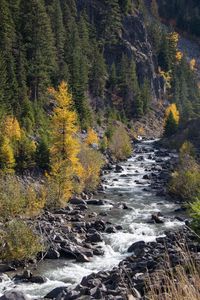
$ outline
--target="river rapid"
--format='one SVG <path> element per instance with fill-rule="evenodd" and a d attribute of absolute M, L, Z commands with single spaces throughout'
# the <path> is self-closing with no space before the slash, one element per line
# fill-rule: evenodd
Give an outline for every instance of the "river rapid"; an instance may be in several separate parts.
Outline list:
<path fill-rule="evenodd" d="M 58 259 L 60 260 L 45 260 L 39 264 L 38 269 L 34 271 L 34 274 L 47 277 L 47 282 L 43 284 L 32 284 L 28 283 L 16 284 L 6 276 L 0 284 L 0 293 L 2 294 L 7 290 L 15 289 L 23 292 L 35 300 L 45 296 L 47 293 L 56 287 L 65 286 L 74 286 L 80 282 L 83 277 L 93 272 L 97 272 L 103 270 L 110 270 L 131 253 L 127 253 L 128 248 L 133 242 L 143 240 L 147 242 L 153 241 L 159 236 L 163 236 L 165 230 L 176 228 L 184 224 L 174 218 L 174 212 L 179 206 L 163 197 L 156 196 L 156 191 L 151 188 L 148 180 L 143 179 L 144 175 L 150 174 L 152 168 L 155 164 L 157 159 L 157 151 L 154 145 L 154 141 L 144 141 L 137 145 L 137 150 L 131 158 L 120 164 L 124 170 L 119 173 L 112 171 L 103 176 L 103 184 L 106 191 L 94 197 L 101 199 L 107 199 L 117 203 L 126 203 L 131 209 L 120 209 L 110 204 L 102 206 L 90 206 L 90 210 L 102 215 L 104 211 L 107 214 L 106 219 L 116 225 L 121 225 L 123 229 L 111 234 L 103 233 L 104 240 L 101 244 L 105 253 L 103 256 L 94 256 L 90 263 L 78 263 L 72 260 Z M 164 224 L 155 224 L 151 222 L 151 215 L 160 212 L 166 217 Z M 163 160 L 170 160 L 169 156 L 161 158 Z M 158 173 L 158 170 L 153 173 Z M 143 157 L 141 161 L 141 154 Z"/>

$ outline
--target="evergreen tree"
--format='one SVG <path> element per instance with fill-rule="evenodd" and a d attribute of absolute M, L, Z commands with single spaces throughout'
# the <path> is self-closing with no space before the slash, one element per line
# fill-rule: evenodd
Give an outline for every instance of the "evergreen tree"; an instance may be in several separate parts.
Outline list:
<path fill-rule="evenodd" d="M 6 99 L 6 103 L 5 103 L 7 107 L 11 112 L 14 108 L 15 100 L 17 99 L 17 95 L 18 89 L 15 71 L 15 60 L 14 51 L 13 51 L 16 40 L 16 35 L 14 23 L 12 17 L 12 15 L 9 8 L 9 4 L 8 1 L 4 0 L 0 0 L 0 18 L 1 22 L 0 31 L 0 50 L 5 60 L 6 71 L 7 81 Z"/>
<path fill-rule="evenodd" d="M 147 113 L 149 109 L 152 97 L 150 85 L 149 81 L 146 79 L 145 79 L 143 84 L 141 88 L 141 99 L 143 103 L 143 113 Z"/>
<path fill-rule="evenodd" d="M 43 0 L 39 1 L 35 0 L 25 1 L 27 0 L 22 0 L 20 8 L 20 32 L 22 33 L 23 43 L 24 44 L 27 62 L 27 80 L 28 86 L 30 90 L 30 95 L 31 99 L 35 100 L 39 100 L 44 94 L 48 85 L 49 85 L 52 74 L 55 67 L 55 52 L 54 41 L 49 19 L 45 8 Z"/>
<path fill-rule="evenodd" d="M 109 86 L 112 92 L 114 90 L 117 83 L 117 77 L 116 66 L 114 62 L 111 66 L 109 80 Z"/>
<path fill-rule="evenodd" d="M 3 106 L 6 99 L 7 82 L 7 74 L 5 61 L 4 56 L 1 50 L 0 53 L 0 102 L 1 106 Z"/>
<path fill-rule="evenodd" d="M 36 162 L 38 167 L 43 171 L 49 171 L 50 169 L 50 151 L 47 140 L 45 137 L 42 137 L 39 142 L 36 149 Z"/>
<path fill-rule="evenodd" d="M 56 49 L 56 55 L 57 67 L 54 72 L 55 73 L 56 83 L 60 82 L 62 80 L 67 80 L 69 75 L 68 74 L 68 67 L 66 63 L 64 58 L 65 58 L 64 52 L 66 35 L 65 28 L 63 22 L 63 16 L 61 8 L 60 1 L 54 0 L 53 1 L 48 7 L 48 11 L 51 21 L 51 26 L 54 36 L 55 43 Z"/>
<path fill-rule="evenodd" d="M 119 4 L 122 12 L 123 14 L 127 14 L 131 9 L 132 5 L 131 0 L 119 0 Z"/>
<path fill-rule="evenodd" d="M 106 83 L 107 75 L 107 69 L 103 54 L 99 49 L 97 45 L 95 45 L 93 52 L 94 53 L 93 58 L 91 70 L 90 79 L 90 89 L 93 96 L 98 97 L 103 97 Z"/>
<path fill-rule="evenodd" d="M 105 8 L 103 12 L 103 22 L 102 20 L 103 28 L 103 38 L 107 44 L 115 44 L 117 40 L 118 36 L 122 26 L 121 21 L 121 16 L 120 9 L 119 5 L 118 0 L 104 0 Z"/>
<path fill-rule="evenodd" d="M 166 121 L 164 129 L 164 134 L 166 137 L 170 137 L 172 135 L 176 133 L 177 129 L 178 126 L 173 114 L 171 110 Z"/>

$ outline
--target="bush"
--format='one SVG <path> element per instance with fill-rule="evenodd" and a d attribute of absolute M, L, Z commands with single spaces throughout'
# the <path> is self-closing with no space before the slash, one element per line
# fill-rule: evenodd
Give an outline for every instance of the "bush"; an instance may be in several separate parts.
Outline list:
<path fill-rule="evenodd" d="M 174 195 L 179 197 L 184 201 L 190 202 L 195 200 L 195 199 L 199 194 L 200 196 L 200 167 L 199 165 L 194 158 L 195 154 L 194 148 L 191 143 L 187 142 L 185 142 L 182 146 L 180 150 L 180 159 L 179 164 L 177 169 L 172 175 L 172 179 L 170 182 L 169 187 L 169 191 Z"/>
<path fill-rule="evenodd" d="M 109 148 L 111 152 L 113 157 L 118 160 L 122 160 L 127 158 L 131 155 L 132 151 L 132 148 L 131 141 L 126 131 L 123 126 L 119 126 L 121 127 L 116 128 L 112 136 L 109 144 Z"/>
<path fill-rule="evenodd" d="M 35 257 L 39 252 L 43 250 L 40 239 L 26 223 L 21 221 L 14 220 L 6 224 L 4 229 L 1 233 L 0 246 L 0 258 L 6 261 L 22 261 L 31 259 Z"/>
<path fill-rule="evenodd" d="M 25 186 L 15 175 L 10 175 L 0 174 L 0 218 L 7 219 L 17 217 L 20 215 L 23 216 L 34 216 L 39 213 L 44 206 L 46 200 L 46 196 L 43 189 L 40 188 L 38 192 L 33 185 L 29 185 Z"/>
<path fill-rule="evenodd" d="M 84 170 L 83 172 L 83 176 L 82 181 L 83 181 L 84 189 L 87 191 L 94 191 L 98 184 L 99 184 L 100 178 L 100 170 L 104 163 L 103 157 L 100 152 L 97 151 L 86 146 L 83 146 L 79 154 L 79 158 Z"/>

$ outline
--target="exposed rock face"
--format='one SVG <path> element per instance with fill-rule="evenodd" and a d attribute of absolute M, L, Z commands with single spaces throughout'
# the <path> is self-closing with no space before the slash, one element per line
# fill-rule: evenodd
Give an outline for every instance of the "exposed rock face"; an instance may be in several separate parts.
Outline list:
<path fill-rule="evenodd" d="M 156 73 L 157 64 L 156 63 L 156 59 L 153 55 L 151 44 L 148 35 L 142 15 L 139 13 L 137 13 L 133 16 L 128 16 L 124 18 L 123 25 L 123 30 L 122 41 L 125 47 L 126 52 L 128 52 L 130 56 L 134 57 L 136 62 L 138 78 L 140 83 L 143 83 L 144 77 L 148 78 L 151 82 L 151 86 L 154 97 L 158 99 L 162 97 L 163 89 L 164 87 L 162 79 Z"/>
<path fill-rule="evenodd" d="M 163 80 L 157 73 L 157 61 L 156 57 L 154 57 L 151 44 L 142 14 L 135 9 L 134 14 L 125 16 L 122 22 L 122 32 L 119 32 L 119 42 L 114 45 L 109 45 L 105 47 L 104 52 L 105 58 L 110 67 L 114 61 L 117 66 L 120 61 L 123 53 L 134 59 L 136 63 L 137 71 L 138 78 L 140 83 L 144 83 L 143 82 L 146 77 L 151 83 L 152 94 L 155 101 L 163 98 L 164 90 L 164 84 Z M 102 1 L 98 0 L 77 0 L 77 6 L 79 11 L 85 7 L 90 20 L 101 20 L 101 13 L 103 9 L 103 5 Z"/>

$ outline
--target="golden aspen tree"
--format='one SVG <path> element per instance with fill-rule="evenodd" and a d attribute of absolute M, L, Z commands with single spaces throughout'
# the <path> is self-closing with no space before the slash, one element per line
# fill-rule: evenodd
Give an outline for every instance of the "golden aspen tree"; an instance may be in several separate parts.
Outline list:
<path fill-rule="evenodd" d="M 99 142 L 99 140 L 97 135 L 95 131 L 91 128 L 89 128 L 88 131 L 87 136 L 85 141 L 87 145 L 98 144 Z"/>
<path fill-rule="evenodd" d="M 0 169 L 1 169 L 7 172 L 12 172 L 15 165 L 15 161 L 14 154 L 12 147 L 9 140 L 6 136 L 2 137 L 1 136 L 0 147 Z"/>
<path fill-rule="evenodd" d="M 196 65 L 196 61 L 193 57 L 193 59 L 191 59 L 189 64 L 190 66 L 190 68 L 193 72 L 195 69 Z"/>
<path fill-rule="evenodd" d="M 77 119 L 77 115 L 73 108 L 73 103 L 72 96 L 68 90 L 68 86 L 66 82 L 63 82 L 59 85 L 58 90 L 51 88 L 49 90 L 50 95 L 54 98 L 56 102 L 56 106 L 54 109 L 51 121 L 52 133 L 52 146 L 50 150 L 51 162 L 51 173 L 49 177 L 50 182 L 51 186 L 51 194 L 49 201 L 49 205 L 56 206 L 63 206 L 71 196 L 73 192 L 74 180 L 79 178 L 82 174 L 82 167 L 80 163 L 78 158 L 78 154 L 80 150 L 80 145 L 77 137 L 76 136 L 78 130 Z"/>
<path fill-rule="evenodd" d="M 176 105 L 177 104 L 173 103 L 169 105 L 165 112 L 165 121 L 166 121 L 170 114 L 171 112 L 173 115 L 173 117 L 177 124 L 178 124 L 180 119 L 180 115 Z"/>
<path fill-rule="evenodd" d="M 181 51 L 177 51 L 176 54 L 176 61 L 179 62 L 181 61 L 183 57 L 183 53 Z"/>
<path fill-rule="evenodd" d="M 2 123 L 2 132 L 5 136 L 11 140 L 20 140 L 21 136 L 21 129 L 19 123 L 15 117 L 11 116 L 6 116 Z"/>

